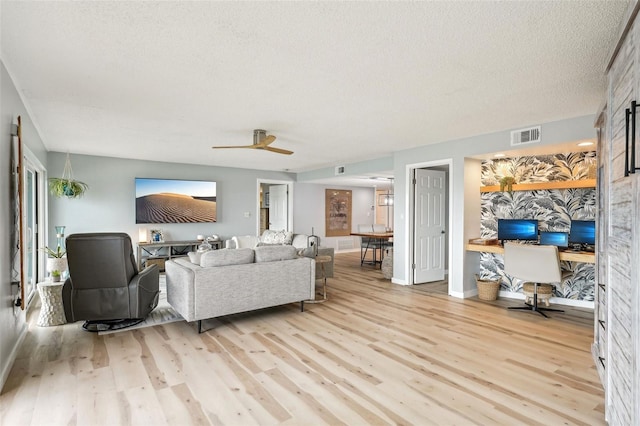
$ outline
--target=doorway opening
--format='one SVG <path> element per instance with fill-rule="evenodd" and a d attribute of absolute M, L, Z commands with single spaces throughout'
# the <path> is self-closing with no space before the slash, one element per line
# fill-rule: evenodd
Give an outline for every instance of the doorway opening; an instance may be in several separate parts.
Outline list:
<path fill-rule="evenodd" d="M 293 231 L 293 182 L 289 181 L 271 180 L 257 179 L 257 200 L 256 225 L 257 235 L 261 235 L 267 229 Z"/>
<path fill-rule="evenodd" d="M 409 226 L 407 274 L 409 284 L 438 283 L 448 282 L 451 253 L 451 205 L 452 201 L 450 180 L 452 165 L 452 159 L 409 165 L 407 175 Z"/>

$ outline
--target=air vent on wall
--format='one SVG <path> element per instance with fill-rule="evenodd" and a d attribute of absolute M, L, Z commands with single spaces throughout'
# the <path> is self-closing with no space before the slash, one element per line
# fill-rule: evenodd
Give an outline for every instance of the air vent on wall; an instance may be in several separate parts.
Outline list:
<path fill-rule="evenodd" d="M 345 173 L 345 166 L 336 166 L 335 169 L 335 175 L 341 175 Z"/>
<path fill-rule="evenodd" d="M 533 143 L 537 143 L 541 141 L 540 137 L 540 133 L 541 129 L 540 126 L 535 127 L 513 131 L 511 133 L 511 146 Z"/>

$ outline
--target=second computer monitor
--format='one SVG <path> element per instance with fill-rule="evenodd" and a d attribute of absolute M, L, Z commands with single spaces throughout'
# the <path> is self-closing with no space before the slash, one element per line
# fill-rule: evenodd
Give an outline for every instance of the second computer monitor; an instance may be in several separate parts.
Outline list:
<path fill-rule="evenodd" d="M 540 236 L 539 243 L 542 245 L 554 245 L 561 248 L 565 248 L 568 247 L 568 234 L 565 232 L 559 232 L 541 231 Z"/>

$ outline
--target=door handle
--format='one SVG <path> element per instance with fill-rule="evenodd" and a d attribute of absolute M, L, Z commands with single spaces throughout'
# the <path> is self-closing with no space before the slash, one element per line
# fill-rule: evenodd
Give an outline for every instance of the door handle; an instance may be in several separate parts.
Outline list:
<path fill-rule="evenodd" d="M 442 229 L 441 234 L 445 234 L 445 231 L 443 230 Z"/>

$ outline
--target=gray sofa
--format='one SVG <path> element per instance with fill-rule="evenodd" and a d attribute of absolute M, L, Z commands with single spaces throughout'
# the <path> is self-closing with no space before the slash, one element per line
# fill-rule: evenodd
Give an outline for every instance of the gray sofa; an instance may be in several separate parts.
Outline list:
<path fill-rule="evenodd" d="M 231 250 L 227 249 L 215 250 L 192 256 L 172 259 L 165 263 L 168 302 L 186 321 L 199 321 L 199 331 L 202 331 L 201 320 L 296 302 L 301 302 L 301 311 L 304 307 L 304 301 L 313 300 L 315 296 L 315 261 L 311 258 L 298 256 L 297 250 L 292 246 L 264 246 L 253 249 L 247 248 Z"/>
<path fill-rule="evenodd" d="M 266 230 L 260 237 L 251 235 L 241 236 L 235 236 L 225 241 L 225 248 L 231 249 L 244 248 L 254 248 L 264 244 L 278 244 L 291 245 L 297 249 L 300 255 L 307 255 L 303 251 L 308 248 L 309 236 L 305 234 L 295 234 L 290 232 Z M 324 265 L 324 269 L 326 278 L 333 278 L 334 274 L 334 249 L 319 247 L 317 255 L 323 255 L 330 256 L 332 260 Z M 319 279 L 323 278 L 321 268 L 316 268 L 316 278 Z"/>

